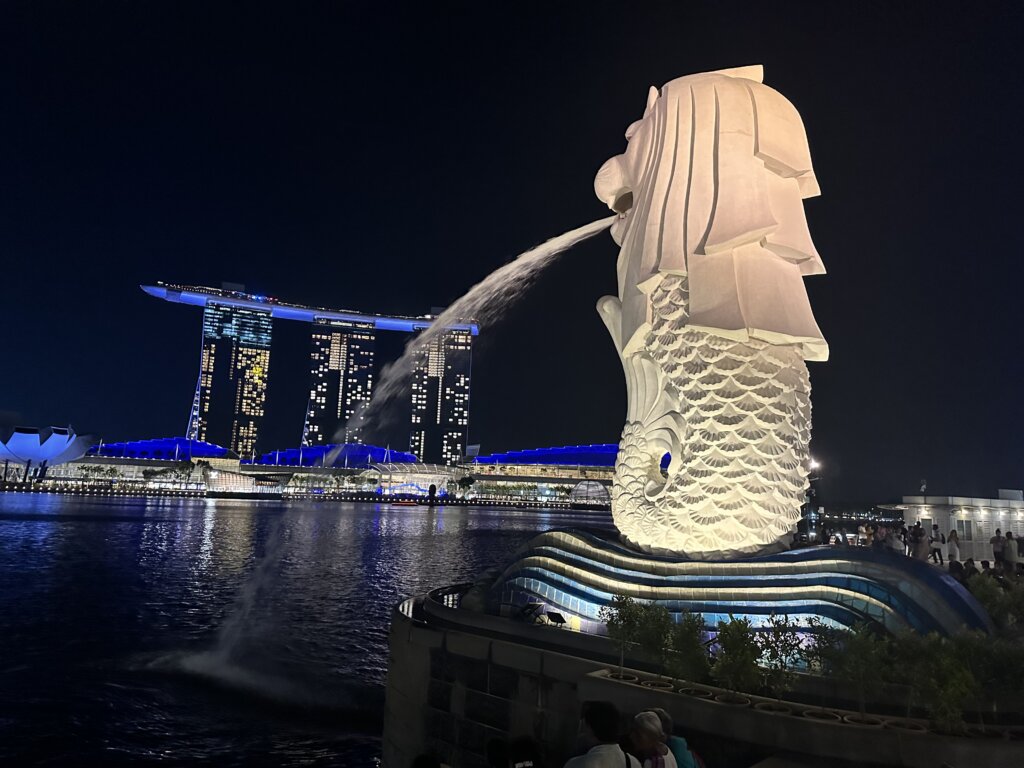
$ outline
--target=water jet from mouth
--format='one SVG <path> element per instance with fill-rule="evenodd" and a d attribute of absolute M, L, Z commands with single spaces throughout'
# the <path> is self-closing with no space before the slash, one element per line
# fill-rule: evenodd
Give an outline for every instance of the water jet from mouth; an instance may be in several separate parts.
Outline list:
<path fill-rule="evenodd" d="M 533 283 L 541 271 L 551 263 L 556 256 L 577 244 L 607 229 L 619 217 L 610 216 L 569 231 L 520 254 L 517 258 L 496 270 L 444 310 L 429 327 L 409 340 L 399 358 L 383 368 L 370 400 L 352 416 L 350 420 L 338 430 L 333 442 L 343 445 L 349 425 L 357 426 L 362 434 L 380 424 L 389 405 L 406 392 L 408 382 L 415 370 L 418 358 L 435 341 L 442 337 L 448 327 L 473 322 L 483 328 L 498 320 L 505 312 Z M 324 463 L 330 465 L 337 456 L 327 456 Z"/>

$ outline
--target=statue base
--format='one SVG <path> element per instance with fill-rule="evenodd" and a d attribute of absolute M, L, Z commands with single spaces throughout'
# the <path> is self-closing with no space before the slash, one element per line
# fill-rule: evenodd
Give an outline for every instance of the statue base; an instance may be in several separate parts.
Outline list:
<path fill-rule="evenodd" d="M 831 626 L 846 628 L 861 622 L 874 622 L 893 634 L 906 629 L 950 635 L 965 629 L 992 630 L 986 613 L 965 588 L 948 575 L 928 564 L 894 553 L 854 547 L 814 547 L 742 559 L 704 561 L 650 554 L 631 549 L 602 532 L 573 529 L 542 533 L 523 548 L 490 589 L 491 609 L 509 617 L 530 611 L 537 616 L 558 615 L 571 629 L 603 635 L 605 629 L 598 612 L 617 594 L 662 603 L 675 615 L 688 612 L 701 614 L 708 630 L 732 616 L 748 618 L 756 628 L 773 614 L 784 614 L 801 623 L 814 617 Z"/>

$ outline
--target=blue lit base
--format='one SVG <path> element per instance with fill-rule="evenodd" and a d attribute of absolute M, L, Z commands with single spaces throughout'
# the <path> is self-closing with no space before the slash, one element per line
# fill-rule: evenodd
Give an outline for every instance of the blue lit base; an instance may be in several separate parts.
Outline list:
<path fill-rule="evenodd" d="M 863 621 L 876 622 L 892 633 L 906 629 L 950 635 L 963 629 L 991 630 L 989 618 L 970 593 L 948 575 L 926 563 L 892 553 L 862 548 L 810 548 L 745 559 L 714 561 L 697 561 L 645 554 L 586 530 L 564 530 L 545 532 L 531 541 L 495 583 L 491 594 L 505 616 L 526 612 L 530 603 L 535 616 L 551 611 L 560 613 L 572 628 L 595 633 L 605 632 L 597 614 L 617 593 L 662 603 L 675 615 L 686 611 L 702 614 L 708 630 L 732 616 L 748 618 L 758 627 L 774 612 L 802 622 L 814 616 L 834 627 L 848 627 Z"/>

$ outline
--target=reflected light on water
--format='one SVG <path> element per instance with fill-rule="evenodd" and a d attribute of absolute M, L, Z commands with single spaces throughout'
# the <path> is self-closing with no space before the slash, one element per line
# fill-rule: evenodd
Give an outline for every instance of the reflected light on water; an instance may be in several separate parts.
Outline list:
<path fill-rule="evenodd" d="M 174 499 L 75 498 L 44 495 L 0 494 L 0 647 L 4 658 L 0 705 L 8 714 L 9 736 L 0 745 L 2 760 L 108 761 L 113 753 L 130 762 L 151 760 L 270 760 L 281 765 L 369 765 L 378 748 L 390 611 L 400 598 L 467 579 L 504 562 L 537 531 L 581 522 L 571 514 L 464 507 L 391 507 L 385 504 Z M 22 692 L 33 691 L 28 706 Z"/>

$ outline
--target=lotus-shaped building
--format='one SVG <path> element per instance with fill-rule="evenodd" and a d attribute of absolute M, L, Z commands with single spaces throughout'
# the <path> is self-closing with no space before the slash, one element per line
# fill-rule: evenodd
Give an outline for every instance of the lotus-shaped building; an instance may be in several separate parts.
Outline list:
<path fill-rule="evenodd" d="M 0 461 L 29 466 L 52 466 L 75 460 L 82 457 L 90 446 L 91 442 L 89 437 L 77 435 L 71 427 L 54 427 L 37 428 L 20 426 L 0 430 Z"/>

